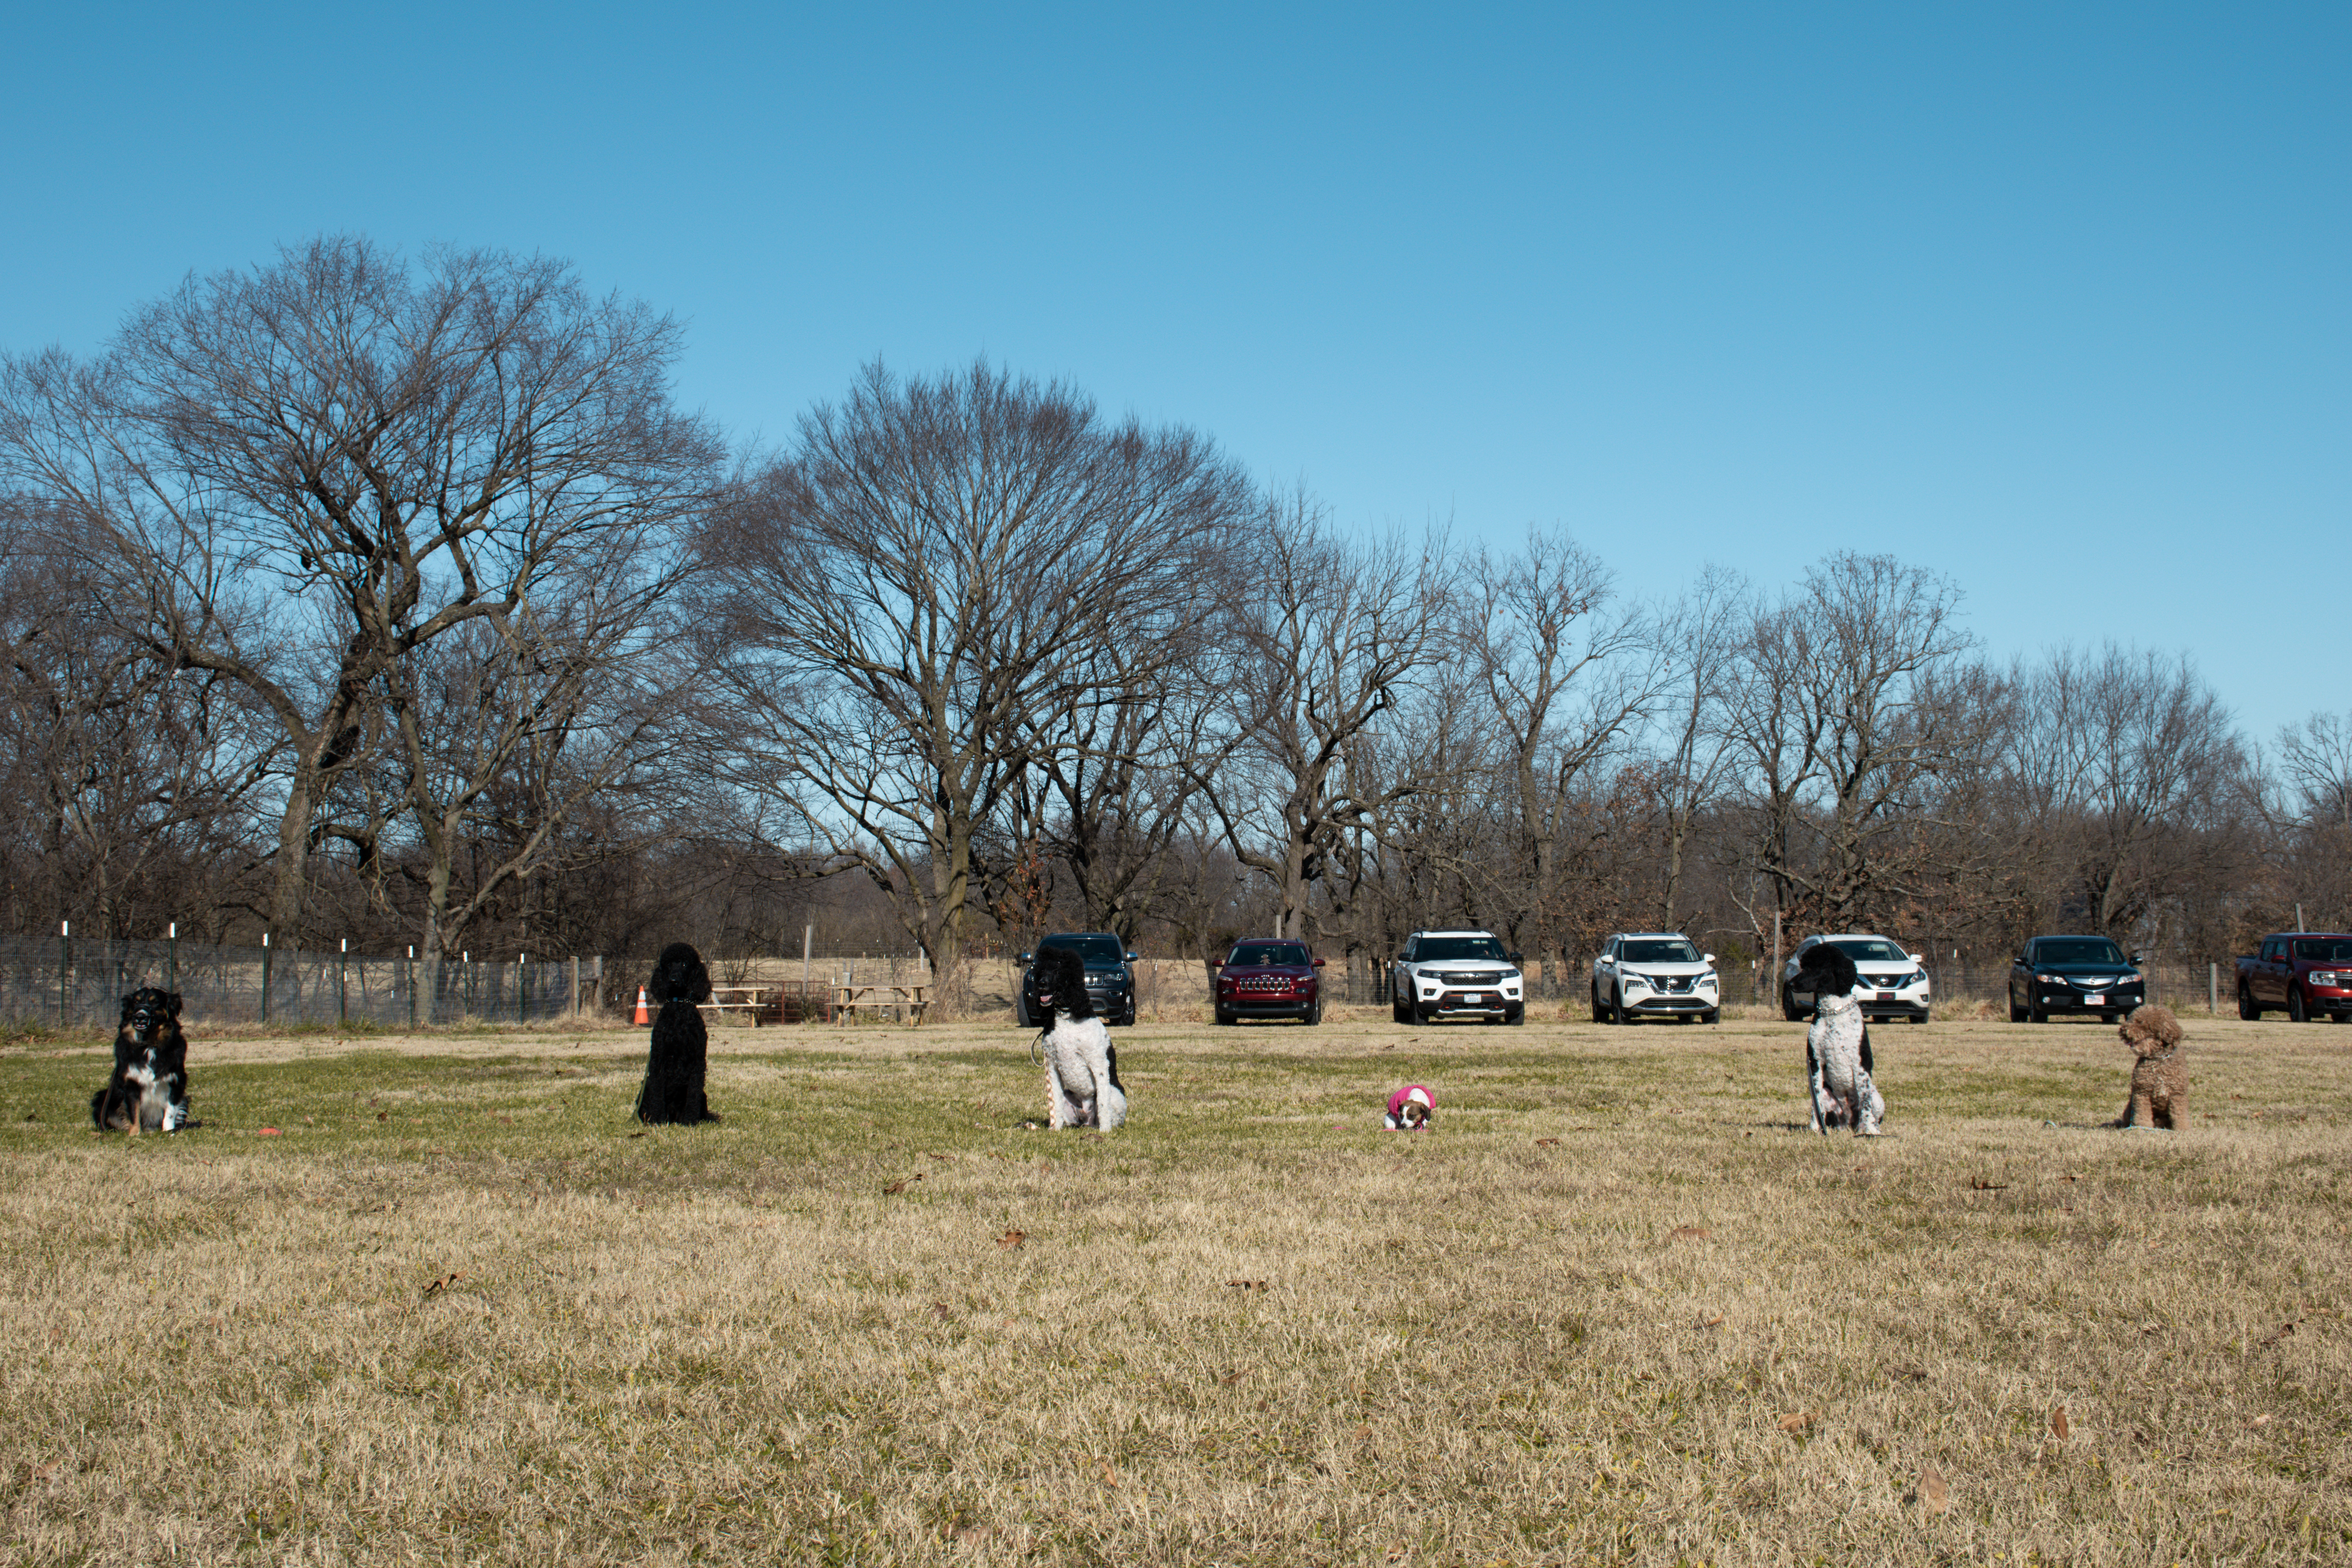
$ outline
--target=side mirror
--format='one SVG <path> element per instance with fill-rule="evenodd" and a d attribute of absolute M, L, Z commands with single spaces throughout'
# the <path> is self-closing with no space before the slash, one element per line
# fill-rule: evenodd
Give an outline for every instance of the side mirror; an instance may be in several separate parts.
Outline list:
<path fill-rule="evenodd" d="M 1711 966 L 1715 964 L 1717 961 L 1716 955 L 1710 952 L 1703 954 L 1703 962 Z"/>
<path fill-rule="evenodd" d="M 2147 962 L 2147 954 L 2143 952 L 2135 952 L 2130 955 L 2130 962 L 2135 967 L 2144 965 Z"/>
<path fill-rule="evenodd" d="M 1024 951 L 1019 953 L 1017 962 L 1023 964 L 1027 964 L 1032 961 L 1034 956 L 1033 952 Z"/>
<path fill-rule="evenodd" d="M 1311 960 L 1312 966 L 1318 969 L 1325 966 L 1327 961 L 1323 958 L 1318 956 Z"/>
<path fill-rule="evenodd" d="M 1123 953 L 1124 962 L 1130 963 L 1139 961 L 1141 954 L 1135 952 L 1130 952 Z"/>
<path fill-rule="evenodd" d="M 1516 965 L 1524 962 L 1522 953 L 1518 952 L 1511 952 L 1507 953 L 1507 960 Z"/>

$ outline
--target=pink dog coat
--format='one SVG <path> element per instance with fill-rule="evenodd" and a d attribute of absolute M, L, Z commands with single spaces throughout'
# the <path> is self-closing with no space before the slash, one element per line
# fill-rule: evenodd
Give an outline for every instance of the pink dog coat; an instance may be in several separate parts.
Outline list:
<path fill-rule="evenodd" d="M 1406 1110 L 1407 1104 L 1417 1104 L 1423 1111 L 1424 1126 L 1428 1116 L 1433 1112 L 1433 1093 L 1424 1086 L 1412 1085 L 1395 1091 L 1388 1100 L 1384 1126 L 1387 1130 L 1399 1130 L 1407 1127 Z"/>

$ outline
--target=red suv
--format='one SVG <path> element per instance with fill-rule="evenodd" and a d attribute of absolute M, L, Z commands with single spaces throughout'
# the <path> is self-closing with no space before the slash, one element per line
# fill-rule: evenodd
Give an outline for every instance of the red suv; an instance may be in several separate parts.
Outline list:
<path fill-rule="evenodd" d="M 1241 1017 L 1291 1018 L 1307 1026 L 1319 1023 L 1322 1009 L 1318 972 L 1326 961 L 1310 955 L 1306 943 L 1300 941 L 1252 939 L 1235 942 L 1213 981 L 1216 1024 L 1232 1026 Z"/>

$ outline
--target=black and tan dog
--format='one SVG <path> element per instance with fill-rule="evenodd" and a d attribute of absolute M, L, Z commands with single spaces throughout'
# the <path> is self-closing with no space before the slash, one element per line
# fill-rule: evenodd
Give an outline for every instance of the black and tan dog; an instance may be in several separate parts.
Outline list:
<path fill-rule="evenodd" d="M 663 952 L 646 990 L 662 1006 L 653 1024 L 646 1073 L 635 1108 L 636 1118 L 648 1124 L 689 1124 L 719 1120 L 709 1108 L 705 1088 L 709 1033 L 697 1005 L 712 994 L 708 971 L 695 948 L 686 943 L 673 943 Z"/>
<path fill-rule="evenodd" d="M 186 1042 L 179 1022 L 183 1003 L 180 994 L 143 987 L 122 999 L 121 1024 L 115 1044 L 115 1065 L 108 1085 L 91 1099 L 93 1124 L 100 1131 L 121 1131 L 135 1135 L 142 1131 L 171 1131 L 196 1124 L 189 1116 L 186 1069 Z"/>

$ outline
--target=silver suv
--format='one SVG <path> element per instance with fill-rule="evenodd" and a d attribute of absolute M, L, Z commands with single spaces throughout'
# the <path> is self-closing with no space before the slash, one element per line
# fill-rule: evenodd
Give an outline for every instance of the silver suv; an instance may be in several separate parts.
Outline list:
<path fill-rule="evenodd" d="M 1794 1022 L 1811 1017 L 1816 1001 L 1811 992 L 1796 988 L 1808 952 L 1821 942 L 1829 942 L 1843 950 L 1855 963 L 1860 981 L 1853 994 L 1866 1018 L 1880 1021 L 1903 1018 L 1914 1024 L 1926 1024 L 1931 1012 L 1931 983 L 1921 960 L 1893 941 L 1876 933 L 1845 932 L 1806 937 L 1784 965 L 1780 988 L 1784 1018 Z"/>
<path fill-rule="evenodd" d="M 1525 990 L 1518 952 L 1507 952 L 1493 933 L 1481 931 L 1437 931 L 1412 932 L 1391 967 L 1392 1016 L 1400 1025 L 1449 1018 L 1479 1018 L 1489 1024 L 1524 1024 Z"/>
<path fill-rule="evenodd" d="M 1712 954 L 1702 954 L 1688 939 L 1677 931 L 1613 933 L 1605 939 L 1592 964 L 1591 994 L 1592 1021 L 1627 1024 L 1644 1016 L 1667 1016 L 1712 1024 L 1719 1018 L 1719 984 Z"/>

